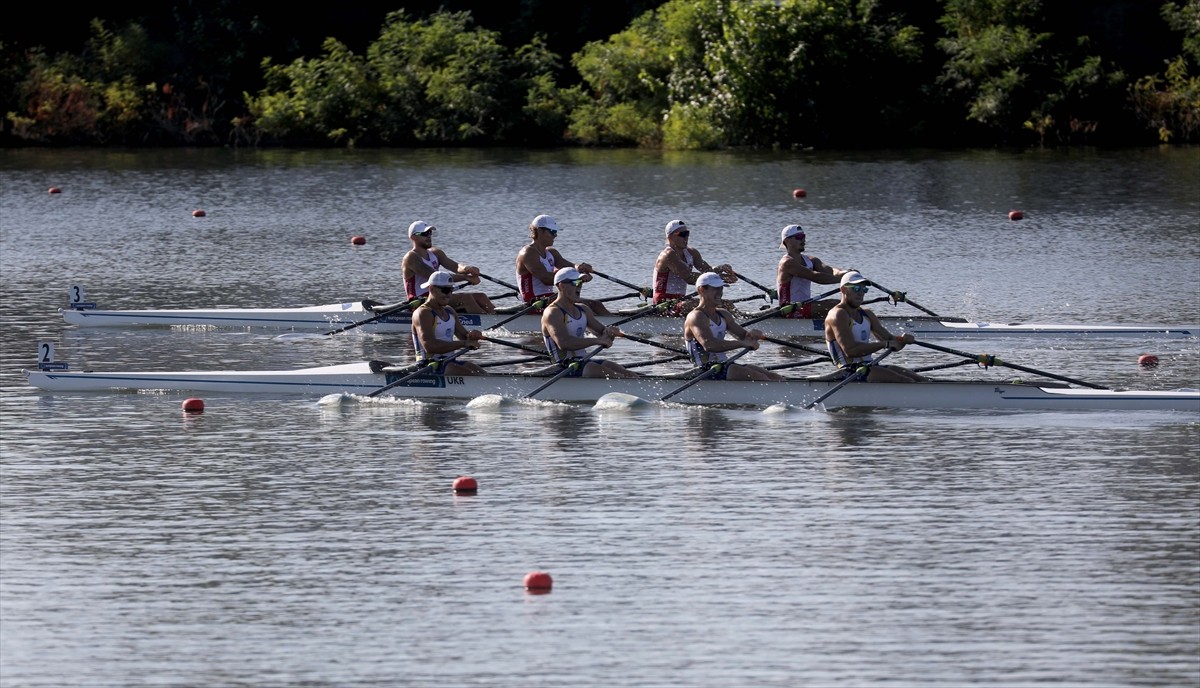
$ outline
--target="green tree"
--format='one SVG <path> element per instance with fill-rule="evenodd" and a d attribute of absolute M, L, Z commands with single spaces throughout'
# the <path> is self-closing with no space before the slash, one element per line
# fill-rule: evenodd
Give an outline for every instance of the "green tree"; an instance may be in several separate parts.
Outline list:
<path fill-rule="evenodd" d="M 1181 4 L 1167 3 L 1162 6 L 1162 16 L 1169 26 L 1183 35 L 1181 54 L 1169 60 L 1163 73 L 1141 77 L 1130 89 L 1130 100 L 1140 120 L 1156 133 L 1161 142 L 1200 142 L 1200 45 L 1200 0 L 1189 0 Z"/>

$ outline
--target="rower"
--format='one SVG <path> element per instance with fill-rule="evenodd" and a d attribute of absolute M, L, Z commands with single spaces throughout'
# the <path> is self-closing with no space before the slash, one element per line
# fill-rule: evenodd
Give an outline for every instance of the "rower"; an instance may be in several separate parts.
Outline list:
<path fill-rule="evenodd" d="M 461 264 L 451 259 L 439 248 L 433 246 L 433 235 L 437 228 L 426 222 L 418 220 L 409 225 L 408 235 L 413 247 L 402 258 L 402 272 L 408 301 L 425 295 L 427 291 L 421 283 L 440 270 L 445 270 L 457 281 L 465 281 L 473 285 L 480 284 L 480 271 L 477 267 Z M 459 292 L 451 295 L 447 304 L 459 311 L 472 314 L 486 314 L 495 313 L 496 309 L 488 296 L 482 293 Z"/>
<path fill-rule="evenodd" d="M 516 258 L 516 270 L 521 299 L 527 304 L 544 297 L 555 295 L 553 280 L 557 270 L 570 266 L 582 275 L 582 282 L 591 281 L 592 266 L 587 263 L 570 263 L 553 245 L 560 228 L 553 217 L 543 214 L 535 217 L 529 226 L 530 242 L 521 249 Z M 586 304 L 595 315 L 607 315 L 611 313 L 601 301 L 579 298 L 576 292 L 576 302 Z"/>
<path fill-rule="evenodd" d="M 602 326 L 588 306 L 578 300 L 577 292 L 584 275 L 572 267 L 565 267 L 556 271 L 552 279 L 558 293 L 556 299 L 543 311 L 541 319 L 541 330 L 547 350 L 552 358 L 560 367 L 569 368 L 574 365 L 575 369 L 568 373 L 567 377 L 610 378 L 627 378 L 642 377 L 639 373 L 627 369 L 616 362 L 593 357 L 580 366 L 581 360 L 589 354 L 588 349 L 594 346 L 611 347 L 615 337 L 623 335 L 616 326 Z M 586 337 L 589 331 L 595 334 L 596 338 Z"/>
<path fill-rule="evenodd" d="M 804 253 L 806 233 L 799 224 L 791 224 L 782 229 L 780 248 L 786 250 L 777 267 L 777 282 L 779 305 L 785 306 L 791 303 L 803 304 L 784 317 L 823 319 L 839 301 L 833 299 L 804 303 L 812 298 L 811 284 L 836 284 L 849 271 L 823 263 L 820 259 Z"/>
<path fill-rule="evenodd" d="M 483 375 L 487 372 L 477 364 L 458 360 L 441 362 L 458 349 L 477 349 L 481 346 L 482 334 L 479 330 L 468 331 L 460 322 L 454 309 L 448 303 L 454 290 L 452 274 L 442 271 L 436 271 L 420 287 L 428 292 L 428 299 L 412 313 L 412 340 L 415 348 L 418 365 L 440 365 L 439 374 L 460 375 Z"/>
<path fill-rule="evenodd" d="M 664 301 L 678 301 L 671 309 L 671 314 L 680 316 L 692 309 L 696 304 L 695 300 L 680 301 L 686 294 L 688 285 L 696 284 L 699 276 L 706 272 L 713 272 L 719 275 L 724 283 L 731 284 L 737 281 L 736 274 L 730 265 L 724 264 L 714 267 L 705 262 L 698 250 L 689 246 L 690 229 L 683 220 L 673 220 L 665 226 L 665 246 L 656 259 L 651 281 L 653 285 L 653 303 L 658 304 Z"/>
<path fill-rule="evenodd" d="M 869 290 L 868 281 L 857 271 L 848 271 L 840 279 L 841 300 L 830 311 L 825 319 L 825 336 L 828 350 L 833 363 L 848 374 L 852 374 L 861 366 L 873 360 L 872 354 L 885 349 L 900 350 L 906 345 L 915 341 L 915 337 L 909 333 L 896 336 L 890 333 L 871 310 L 862 306 L 866 294 Z M 869 365 L 866 382 L 927 382 L 927 378 L 900 366 L 880 364 Z M 877 341 L 871 341 L 872 335 Z"/>
<path fill-rule="evenodd" d="M 722 364 L 722 369 L 711 376 L 711 379 L 746 380 L 760 381 L 785 379 L 782 375 L 758 366 L 738 363 L 723 364 L 729 351 L 744 348 L 756 350 L 765 336 L 763 332 L 755 329 L 747 330 L 736 322 L 730 311 L 719 307 L 726 281 L 718 273 L 709 271 L 699 275 L 695 282 L 699 296 L 699 305 L 687 315 L 684 325 L 684 336 L 688 351 L 696 366 L 703 367 Z M 726 333 L 732 334 L 735 339 L 726 339 Z"/>

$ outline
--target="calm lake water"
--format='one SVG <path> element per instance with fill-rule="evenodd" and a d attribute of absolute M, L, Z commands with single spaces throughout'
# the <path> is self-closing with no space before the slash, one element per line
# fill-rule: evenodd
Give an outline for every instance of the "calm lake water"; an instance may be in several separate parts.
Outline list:
<path fill-rule="evenodd" d="M 205 414 L 183 414 L 183 393 L 47 394 L 27 386 L 21 373 L 46 339 L 73 368 L 144 370 L 283 368 L 412 356 L 405 337 L 351 333 L 329 339 L 218 329 L 95 330 L 66 326 L 57 312 L 76 283 L 102 308 L 297 306 L 400 295 L 399 264 L 411 220 L 431 220 L 447 253 L 507 282 L 531 217 L 546 212 L 560 220 L 559 250 L 622 280 L 645 285 L 667 220 L 685 218 L 695 247 L 763 285 L 772 282 L 782 226 L 802 223 L 812 255 L 861 272 L 941 314 L 995 322 L 1200 323 L 1200 148 L 1128 151 L 665 154 L 622 151 L 0 151 L 0 682 L 2 686 L 1029 686 L 1194 686 L 1200 683 L 1200 417 L 1169 413 L 997 413 L 714 409 L 655 404 L 619 412 L 576 405 L 513 402 L 490 408 L 389 399 L 327 407 L 308 397 L 205 395 Z M 1198 341 L 1026 339 L 945 344 L 1116 388 L 1165 389 L 1200 386 Z M 553 574 L 553 593 L 526 595 L 521 579 L 535 569 Z M 610 356 L 630 363 L 656 357 L 653 348 L 621 341 Z M 954 360 L 910 347 L 892 360 L 916 367 Z M 809 355 L 765 344 L 754 360 L 773 365 Z M 958 368 L 935 375 L 1008 379 L 1024 372 Z M 463 473 L 480 481 L 477 496 L 454 496 L 450 484 Z M 629 290 L 597 279 L 584 292 L 615 297 Z M 1142 353 L 1160 356 L 1158 370 L 1137 367 Z M 878 313 L 913 314 L 910 306 L 875 305 Z M 757 293 L 745 282 L 727 291 L 731 299 Z M 495 346 L 480 361 L 521 355 Z"/>

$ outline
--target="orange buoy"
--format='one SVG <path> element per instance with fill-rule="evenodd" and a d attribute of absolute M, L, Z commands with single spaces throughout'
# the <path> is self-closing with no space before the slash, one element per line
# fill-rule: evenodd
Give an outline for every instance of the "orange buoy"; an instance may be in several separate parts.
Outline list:
<path fill-rule="evenodd" d="M 806 197 L 807 193 L 805 189 L 801 188 L 796 188 L 793 192 L 793 198 L 801 198 Z"/>
<path fill-rule="evenodd" d="M 1013 210 L 1008 213 L 1008 218 L 1012 221 L 1022 220 L 1024 216 L 1022 211 L 1018 210 Z"/>
<path fill-rule="evenodd" d="M 453 483 L 453 489 L 455 493 L 476 493 L 478 489 L 477 481 L 473 477 L 467 476 L 458 476 Z"/>
<path fill-rule="evenodd" d="M 356 235 L 351 237 L 351 243 L 354 245 L 364 245 L 366 242 L 366 238 L 360 235 Z"/>
<path fill-rule="evenodd" d="M 192 413 L 202 413 L 204 410 L 204 401 L 199 398 L 188 398 L 183 401 L 182 407 L 185 412 Z"/>
<path fill-rule="evenodd" d="M 535 571 L 527 574 L 524 578 L 524 586 L 527 592 L 538 594 L 543 594 L 551 591 L 553 583 L 552 578 L 549 573 L 542 571 Z"/>
<path fill-rule="evenodd" d="M 197 218 L 206 216 L 206 212 L 202 209 L 197 209 L 192 211 L 192 216 Z"/>
<path fill-rule="evenodd" d="M 1157 356 L 1150 354 L 1144 354 L 1139 357 L 1138 362 L 1142 368 L 1156 368 L 1159 364 L 1159 360 Z"/>
<path fill-rule="evenodd" d="M 58 187 L 53 186 L 49 188 L 48 193 L 51 194 L 57 194 L 61 193 L 61 189 Z"/>

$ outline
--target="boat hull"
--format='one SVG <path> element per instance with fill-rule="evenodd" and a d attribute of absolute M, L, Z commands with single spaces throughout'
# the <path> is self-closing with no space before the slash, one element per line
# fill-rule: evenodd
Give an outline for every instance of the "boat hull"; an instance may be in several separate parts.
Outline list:
<path fill-rule="evenodd" d="M 1108 391 L 1025 384 L 1021 383 L 951 382 L 886 384 L 859 382 L 847 383 L 822 402 L 825 408 L 856 407 L 918 409 L 1079 410 L 1155 410 L 1200 413 L 1200 390 L 1174 391 Z M 99 372 L 25 370 L 29 383 L 42 390 L 66 392 L 127 390 L 165 390 L 199 392 L 323 395 L 340 393 L 366 395 L 402 378 L 405 372 L 374 372 L 368 362 L 285 371 Z M 806 406 L 835 388 L 837 382 L 810 379 L 764 382 L 700 381 L 671 397 L 669 401 L 686 404 L 747 406 L 787 405 Z M 487 394 L 520 399 L 547 382 L 549 378 L 527 375 L 442 376 L 418 376 L 387 391 L 392 396 L 417 399 L 470 399 Z M 622 394 L 649 400 L 659 399 L 687 383 L 678 378 L 648 377 L 633 379 L 560 379 L 536 395 L 536 399 L 566 402 L 595 402 L 606 394 Z"/>
<path fill-rule="evenodd" d="M 254 309 L 247 308 L 110 311 L 94 309 L 60 309 L 66 323 L 82 327 L 199 326 L 284 329 L 327 332 L 375 317 L 360 301 L 301 308 Z M 1075 337 L 1193 338 L 1200 335 L 1200 327 L 1178 326 L 1077 325 L 971 322 L 954 318 L 880 316 L 883 323 L 891 332 L 912 334 L 918 338 Z M 501 324 L 508 332 L 540 332 L 540 315 L 459 314 L 460 322 L 469 329 L 491 330 Z M 773 317 L 751 324 L 769 336 L 824 339 L 823 320 Z M 620 325 L 627 333 L 681 335 L 682 318 L 647 315 Z M 411 326 L 411 314 L 403 311 L 354 328 L 363 333 L 409 333 Z M 614 324 L 629 317 L 625 314 L 599 317 L 604 325 Z"/>

